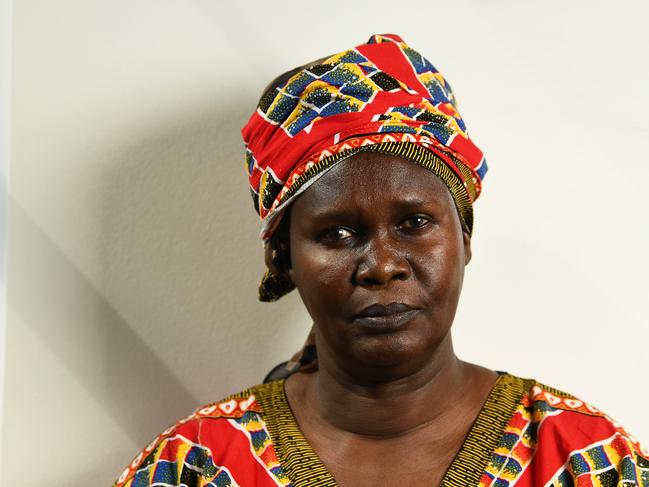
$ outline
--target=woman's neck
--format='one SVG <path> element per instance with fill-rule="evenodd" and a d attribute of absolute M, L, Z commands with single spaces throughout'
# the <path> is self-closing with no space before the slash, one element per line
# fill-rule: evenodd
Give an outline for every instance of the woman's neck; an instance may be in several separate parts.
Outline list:
<path fill-rule="evenodd" d="M 399 437 L 428 426 L 439 425 L 443 428 L 454 421 L 454 417 L 464 409 L 475 409 L 476 401 L 482 401 L 496 378 L 493 372 L 462 362 L 455 356 L 449 334 L 428 363 L 413 374 L 393 380 L 366 383 L 325 360 L 320 360 L 318 372 L 310 374 L 296 374 L 287 380 L 287 393 L 294 409 L 298 406 L 302 416 L 315 423 L 316 428 L 332 429 L 365 437 L 384 438 Z"/>

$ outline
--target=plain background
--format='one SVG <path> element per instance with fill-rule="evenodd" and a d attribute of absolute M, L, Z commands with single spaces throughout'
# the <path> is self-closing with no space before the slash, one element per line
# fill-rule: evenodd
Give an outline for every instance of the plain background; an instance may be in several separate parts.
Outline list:
<path fill-rule="evenodd" d="M 108 486 L 137 452 L 156 434 L 198 406 L 260 381 L 269 368 L 291 355 L 300 345 L 311 324 L 295 293 L 276 304 L 257 303 L 256 288 L 263 269 L 257 222 L 247 188 L 239 130 L 253 110 L 261 90 L 277 74 L 304 62 L 365 42 L 372 33 L 396 32 L 433 62 L 452 84 L 472 136 L 488 157 L 490 168 L 476 211 L 474 250 L 454 330 L 457 353 L 464 359 L 539 380 L 572 393 L 605 410 L 639 438 L 649 442 L 649 341 L 648 294 L 649 69 L 646 1 L 360 1 L 350 2 L 171 0 L 22 0 L 13 2 L 11 130 L 11 177 L 7 199 L 9 254 L 2 445 L 4 486 Z"/>

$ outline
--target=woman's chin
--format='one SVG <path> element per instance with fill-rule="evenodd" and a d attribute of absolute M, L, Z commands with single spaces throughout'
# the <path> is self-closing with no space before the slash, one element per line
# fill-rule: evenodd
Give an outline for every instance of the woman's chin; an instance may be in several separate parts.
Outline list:
<path fill-rule="evenodd" d="M 348 372 L 354 375 L 359 375 L 381 380 L 394 380 L 411 375 L 423 367 L 431 360 L 435 353 L 430 343 L 422 339 L 422 337 L 407 333 L 393 333 L 395 334 L 373 335 L 356 338 L 350 351 L 352 366 Z"/>

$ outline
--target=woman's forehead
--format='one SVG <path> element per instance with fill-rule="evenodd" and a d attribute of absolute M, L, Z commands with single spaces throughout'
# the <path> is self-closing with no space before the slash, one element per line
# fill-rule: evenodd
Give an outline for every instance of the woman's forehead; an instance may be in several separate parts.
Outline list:
<path fill-rule="evenodd" d="M 429 202 L 447 205 L 454 210 L 454 205 L 450 192 L 442 180 L 430 171 L 408 160 L 394 155 L 371 152 L 360 152 L 340 162 L 323 174 L 307 189 L 301 194 L 293 204 L 301 209 L 311 210 L 338 207 L 370 206 L 374 204 L 413 205 Z"/>

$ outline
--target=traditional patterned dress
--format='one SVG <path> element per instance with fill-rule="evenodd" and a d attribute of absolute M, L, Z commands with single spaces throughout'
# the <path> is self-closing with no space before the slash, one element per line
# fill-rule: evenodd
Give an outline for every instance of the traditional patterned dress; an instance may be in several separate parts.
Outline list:
<path fill-rule="evenodd" d="M 498 378 L 456 457 L 443 478 L 441 486 L 485 486 L 636 486 L 649 487 L 649 454 L 618 424 L 599 410 L 572 396 L 530 380 L 502 373 Z M 189 487 L 256 486 L 337 486 L 336 482 L 303 436 L 288 405 L 283 379 L 257 386 L 200 409 L 162 433 L 134 459 L 121 475 L 113 487 L 185 486 Z"/>

